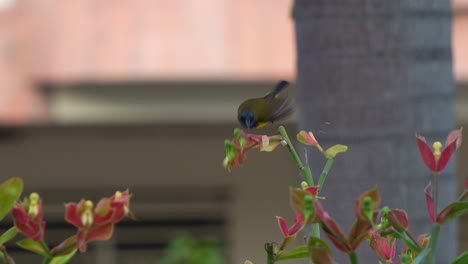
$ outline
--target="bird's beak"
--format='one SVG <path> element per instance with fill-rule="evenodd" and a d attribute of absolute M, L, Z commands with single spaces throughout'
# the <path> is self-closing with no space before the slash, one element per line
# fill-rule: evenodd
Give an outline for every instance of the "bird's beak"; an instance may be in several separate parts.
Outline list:
<path fill-rule="evenodd" d="M 245 124 L 248 130 L 250 130 L 251 126 L 251 123 L 249 119 L 247 119 L 246 121 L 245 119 Z"/>

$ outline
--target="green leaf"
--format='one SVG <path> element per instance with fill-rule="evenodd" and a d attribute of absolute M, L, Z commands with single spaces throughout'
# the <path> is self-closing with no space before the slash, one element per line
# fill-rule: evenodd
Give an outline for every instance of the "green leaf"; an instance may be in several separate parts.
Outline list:
<path fill-rule="evenodd" d="M 340 144 L 338 144 L 329 148 L 325 151 L 325 155 L 326 154 L 328 158 L 333 158 L 339 153 L 343 153 L 347 151 L 348 149 L 348 147 L 344 145 Z"/>
<path fill-rule="evenodd" d="M 458 201 L 460 202 L 455 202 L 450 204 L 447 206 L 439 213 L 437 221 L 440 225 L 452 219 L 463 215 L 467 213 L 468 213 L 468 202 L 466 201 Z"/>
<path fill-rule="evenodd" d="M 63 264 L 68 263 L 68 262 L 74 255 L 77 251 L 77 249 L 76 249 L 65 255 L 57 256 L 52 258 L 48 258 L 44 259 L 43 264 Z"/>
<path fill-rule="evenodd" d="M 0 245 L 4 244 L 15 237 L 17 234 L 18 233 L 16 227 L 14 226 L 12 227 L 3 233 L 0 237 Z"/>
<path fill-rule="evenodd" d="M 25 240 L 18 241 L 16 244 L 22 248 L 27 250 L 44 257 L 50 258 L 51 256 L 48 248 L 43 242 L 30 239 L 23 239 Z"/>
<path fill-rule="evenodd" d="M 461 264 L 468 263 L 468 251 L 465 251 L 454 260 L 450 263 L 453 264 Z"/>
<path fill-rule="evenodd" d="M 309 258 L 310 255 L 309 250 L 307 245 L 303 245 L 295 248 L 289 251 L 281 253 L 276 257 L 275 261 L 287 260 L 296 259 L 300 259 Z"/>
<path fill-rule="evenodd" d="M 412 264 L 418 264 L 423 263 L 423 262 L 427 256 L 430 252 L 431 251 L 430 247 L 428 247 L 426 248 L 420 252 L 418 256 L 413 260 Z"/>
<path fill-rule="evenodd" d="M 1 220 L 6 216 L 20 196 L 23 190 L 23 183 L 21 179 L 19 178 L 12 178 L 0 185 L 0 220 Z"/>
<path fill-rule="evenodd" d="M 333 262 L 333 258 L 332 253 L 326 242 L 316 237 L 310 236 L 309 239 L 308 243 L 308 247 L 310 255 L 311 260 L 315 263 L 326 264 L 332 264 Z"/>

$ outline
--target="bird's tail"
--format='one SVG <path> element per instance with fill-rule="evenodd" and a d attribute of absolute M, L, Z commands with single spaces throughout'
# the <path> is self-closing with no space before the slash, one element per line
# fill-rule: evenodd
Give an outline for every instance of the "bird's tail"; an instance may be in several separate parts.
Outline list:
<path fill-rule="evenodd" d="M 285 81 L 286 80 L 282 80 L 278 82 L 275 88 L 266 94 L 265 97 L 266 100 L 270 100 L 274 99 L 276 95 L 277 95 L 285 88 L 289 85 L 289 82 Z"/>

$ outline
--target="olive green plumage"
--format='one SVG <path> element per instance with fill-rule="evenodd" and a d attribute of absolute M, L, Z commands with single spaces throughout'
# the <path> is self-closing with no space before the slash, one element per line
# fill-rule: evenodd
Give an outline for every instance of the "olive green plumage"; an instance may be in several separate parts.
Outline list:
<path fill-rule="evenodd" d="M 238 119 L 242 126 L 248 129 L 259 128 L 264 126 L 271 122 L 272 123 L 288 116 L 294 111 L 286 95 L 280 93 L 290 84 L 286 81 L 283 80 L 278 82 L 274 89 L 269 92 L 263 97 L 248 99 L 241 104 L 238 109 Z"/>

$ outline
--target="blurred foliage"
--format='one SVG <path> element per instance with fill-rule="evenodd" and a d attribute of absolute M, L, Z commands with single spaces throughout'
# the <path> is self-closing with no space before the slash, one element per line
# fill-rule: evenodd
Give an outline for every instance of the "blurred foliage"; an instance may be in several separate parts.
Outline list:
<path fill-rule="evenodd" d="M 158 263 L 163 264 L 221 264 L 226 263 L 225 259 L 222 253 L 222 246 L 219 240 L 212 238 L 204 238 L 198 239 L 186 233 L 178 233 L 169 243 L 164 256 Z"/>

